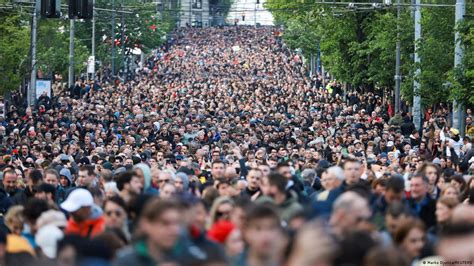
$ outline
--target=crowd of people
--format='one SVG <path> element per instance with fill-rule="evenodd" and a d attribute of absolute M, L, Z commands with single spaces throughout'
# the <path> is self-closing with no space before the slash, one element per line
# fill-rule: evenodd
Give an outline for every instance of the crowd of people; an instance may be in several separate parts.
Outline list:
<path fill-rule="evenodd" d="M 467 109 L 465 137 L 449 124 L 447 108 L 426 109 L 423 127 L 416 129 L 409 112 L 393 113 L 389 100 L 373 92 L 360 93 L 343 89 L 337 82 L 309 76 L 300 56 L 288 49 L 275 29 L 264 27 L 222 27 L 201 29 L 185 28 L 173 32 L 173 44 L 156 50 L 131 81 L 108 83 L 103 75 L 93 82 L 78 82 L 69 89 L 55 84 L 52 96 L 42 95 L 35 106 L 22 109 L 12 104 L 0 122 L 2 185 L 0 191 L 0 265 L 292 265 L 415 265 L 420 261 L 472 264 L 474 260 L 474 157 L 472 112 Z"/>

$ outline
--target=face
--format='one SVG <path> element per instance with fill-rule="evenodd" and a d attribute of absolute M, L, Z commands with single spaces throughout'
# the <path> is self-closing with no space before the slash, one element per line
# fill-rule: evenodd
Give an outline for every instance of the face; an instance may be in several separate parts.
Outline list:
<path fill-rule="evenodd" d="M 69 182 L 70 181 L 66 178 L 68 177 L 62 176 L 60 176 L 60 182 L 61 186 L 66 187 L 68 186 Z"/>
<path fill-rule="evenodd" d="M 426 194 L 428 190 L 427 185 L 423 180 L 422 178 L 412 178 L 410 182 L 410 185 L 411 197 L 415 199 L 415 200 L 419 200 L 423 198 Z"/>
<path fill-rule="evenodd" d="M 94 178 L 94 176 L 90 176 L 88 175 L 88 171 L 79 171 L 78 179 L 79 185 L 80 186 L 88 186 L 93 182 Z"/>
<path fill-rule="evenodd" d="M 260 180 L 262 176 L 261 172 L 253 170 L 252 170 L 248 173 L 247 177 L 248 185 L 249 189 L 254 190 L 258 188 L 260 184 Z"/>
<path fill-rule="evenodd" d="M 258 166 L 258 167 L 262 173 L 263 176 L 268 176 L 268 175 L 270 172 L 270 167 L 267 165 L 262 165 Z"/>
<path fill-rule="evenodd" d="M 277 240 L 281 238 L 281 231 L 278 222 L 271 218 L 263 218 L 254 220 L 249 224 L 245 226 L 243 232 L 244 238 L 248 244 L 250 249 L 255 252 L 261 257 L 269 257 L 273 255 L 277 246 Z"/>
<path fill-rule="evenodd" d="M 140 194 L 143 187 L 143 185 L 140 179 L 136 176 L 132 177 L 130 184 L 129 192 L 133 193 L 137 195 Z"/>
<path fill-rule="evenodd" d="M 394 236 L 400 222 L 408 216 L 404 215 L 400 215 L 399 217 L 395 217 L 389 214 L 387 214 L 386 213 L 385 218 L 386 227 L 390 235 Z"/>
<path fill-rule="evenodd" d="M 216 163 L 212 165 L 211 173 L 214 178 L 223 177 L 225 172 L 225 165 L 222 163 Z"/>
<path fill-rule="evenodd" d="M 350 185 L 353 184 L 357 183 L 359 181 L 361 174 L 361 164 L 357 162 L 348 162 L 344 164 L 344 174 L 346 182 Z"/>
<path fill-rule="evenodd" d="M 226 253 L 229 257 L 233 257 L 239 254 L 243 251 L 244 247 L 244 243 L 242 237 L 241 231 L 238 229 L 234 229 L 229 235 L 226 240 L 225 243 L 225 249 Z"/>
<path fill-rule="evenodd" d="M 324 188 L 326 190 L 331 190 L 337 187 L 337 178 L 329 173 L 327 172 L 323 172 L 321 179 L 321 184 Z"/>
<path fill-rule="evenodd" d="M 166 199 L 170 199 L 171 198 L 175 195 L 176 191 L 176 187 L 171 184 L 165 184 L 161 190 L 160 191 L 160 198 Z"/>
<path fill-rule="evenodd" d="M 122 229 L 126 221 L 127 216 L 125 211 L 122 207 L 115 203 L 111 201 L 107 201 L 104 207 L 105 219 L 106 227 L 109 228 L 113 228 Z"/>
<path fill-rule="evenodd" d="M 292 177 L 291 171 L 290 167 L 286 166 L 278 168 L 278 173 L 279 173 L 284 176 L 288 179 L 291 179 Z"/>
<path fill-rule="evenodd" d="M 435 185 L 437 177 L 438 177 L 436 168 L 431 166 L 427 166 L 425 170 L 425 174 L 428 178 L 430 186 L 431 185 Z"/>
<path fill-rule="evenodd" d="M 450 219 L 451 215 L 452 212 L 450 208 L 444 204 L 440 202 L 438 202 L 436 206 L 436 217 L 438 222 L 440 223 L 444 223 L 448 221 Z"/>
<path fill-rule="evenodd" d="M 78 223 L 85 221 L 90 217 L 91 211 L 91 207 L 83 207 L 81 208 L 75 212 L 71 213 L 72 218 Z"/>
<path fill-rule="evenodd" d="M 390 189 L 386 191 L 384 196 L 386 201 L 390 204 L 394 202 L 398 202 L 402 200 L 403 198 L 403 191 L 398 193 L 394 191 L 391 189 Z"/>
<path fill-rule="evenodd" d="M 197 204 L 193 207 L 192 224 L 194 225 L 201 229 L 204 229 L 206 224 L 207 218 L 207 212 L 205 206 L 202 204 Z"/>
<path fill-rule="evenodd" d="M 175 187 L 177 191 L 183 191 L 184 189 L 184 183 L 182 179 L 178 177 L 176 177 L 174 184 Z"/>
<path fill-rule="evenodd" d="M 16 186 L 18 178 L 17 174 L 15 173 L 6 173 L 3 179 L 3 184 L 5 189 L 8 193 L 12 193 L 16 190 Z"/>
<path fill-rule="evenodd" d="M 448 187 L 445 191 L 444 195 L 442 196 L 448 197 L 455 198 L 457 199 L 459 195 L 458 190 L 456 188 L 452 187 Z"/>
<path fill-rule="evenodd" d="M 419 256 L 424 245 L 424 232 L 418 228 L 412 228 L 401 244 L 402 251 L 403 249 L 409 257 L 411 259 L 415 258 Z"/>
<path fill-rule="evenodd" d="M 45 179 L 45 183 L 53 185 L 54 187 L 58 186 L 59 182 L 59 181 L 56 175 L 48 173 L 47 175 L 46 173 Z"/>
<path fill-rule="evenodd" d="M 152 243 L 159 248 L 164 250 L 168 250 L 172 249 L 179 237 L 180 233 L 180 221 L 182 218 L 178 210 L 176 209 L 170 209 L 163 212 L 163 214 L 154 221 L 150 221 L 145 219 L 142 222 L 142 229 L 145 234 Z"/>
<path fill-rule="evenodd" d="M 217 208 L 216 215 L 216 221 L 223 220 L 230 220 L 230 216 L 232 212 L 234 206 L 229 203 L 223 203 Z"/>

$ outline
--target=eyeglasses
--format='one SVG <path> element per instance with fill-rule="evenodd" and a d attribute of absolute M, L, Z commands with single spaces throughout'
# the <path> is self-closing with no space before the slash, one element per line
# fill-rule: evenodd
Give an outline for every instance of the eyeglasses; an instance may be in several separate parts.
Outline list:
<path fill-rule="evenodd" d="M 120 218 L 121 216 L 122 218 L 122 212 L 118 210 L 108 210 L 110 211 L 106 211 L 105 213 L 108 217 L 112 216 L 113 213 L 115 216 Z"/>
<path fill-rule="evenodd" d="M 166 183 L 170 181 L 169 179 L 162 179 L 157 181 L 160 183 Z"/>

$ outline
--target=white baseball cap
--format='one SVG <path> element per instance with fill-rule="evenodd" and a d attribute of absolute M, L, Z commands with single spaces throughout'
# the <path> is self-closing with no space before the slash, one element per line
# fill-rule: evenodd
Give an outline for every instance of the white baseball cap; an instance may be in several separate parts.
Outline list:
<path fill-rule="evenodd" d="M 68 212 L 74 212 L 78 210 L 83 207 L 93 206 L 93 197 L 91 193 L 87 190 L 82 188 L 77 188 L 70 193 L 66 200 L 61 204 L 61 208 Z"/>

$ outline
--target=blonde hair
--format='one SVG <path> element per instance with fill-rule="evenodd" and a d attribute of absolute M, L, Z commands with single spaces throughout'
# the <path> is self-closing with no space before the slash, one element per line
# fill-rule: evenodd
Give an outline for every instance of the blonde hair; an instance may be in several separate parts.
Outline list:
<path fill-rule="evenodd" d="M 17 222 L 23 223 L 24 221 L 23 210 L 24 212 L 24 207 L 20 205 L 19 205 L 9 208 L 9 209 L 5 216 L 5 223 L 7 227 L 11 230 L 11 229 L 16 221 Z"/>

